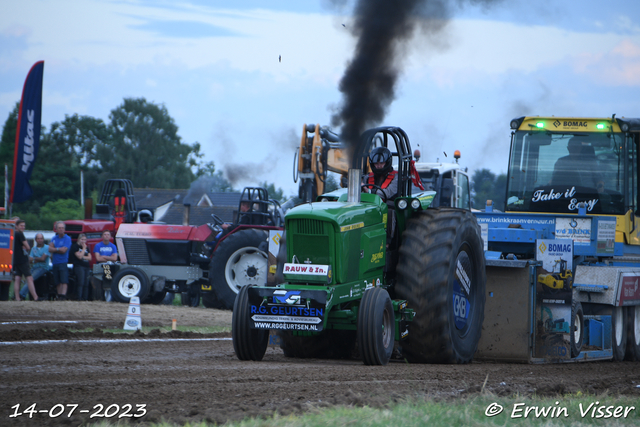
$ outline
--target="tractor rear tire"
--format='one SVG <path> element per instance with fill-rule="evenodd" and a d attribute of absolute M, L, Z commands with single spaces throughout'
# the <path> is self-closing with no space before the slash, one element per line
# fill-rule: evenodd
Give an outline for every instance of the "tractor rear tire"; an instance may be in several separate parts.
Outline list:
<path fill-rule="evenodd" d="M 223 309 L 224 305 L 219 301 L 218 301 L 217 297 L 213 291 L 208 291 L 210 292 L 203 292 L 201 295 L 203 305 L 207 308 L 218 309 Z"/>
<path fill-rule="evenodd" d="M 365 291 L 358 311 L 357 328 L 357 340 L 362 359 L 365 365 L 387 365 L 393 352 L 395 340 L 395 322 L 393 306 L 391 300 L 387 291 L 377 286 Z"/>
<path fill-rule="evenodd" d="M 574 358 L 580 354 L 583 345 L 584 337 L 584 313 L 580 302 L 576 300 L 573 300 L 571 310 L 571 326 L 570 339 L 571 357 Z"/>
<path fill-rule="evenodd" d="M 436 208 L 419 212 L 408 221 L 403 237 L 397 269 L 398 279 L 395 288 L 395 298 L 408 300 L 408 307 L 415 309 L 415 318 L 410 324 L 408 337 L 401 344 L 403 356 L 410 362 L 423 363 L 468 363 L 472 361 L 481 335 L 486 295 L 486 277 L 483 245 L 479 226 L 474 216 L 469 211 L 451 208 Z"/>
<path fill-rule="evenodd" d="M 627 307 L 627 344 L 625 360 L 634 361 L 640 361 L 640 305 Z"/>
<path fill-rule="evenodd" d="M 624 360 L 627 344 L 627 312 L 626 307 L 613 307 L 611 322 L 612 326 L 611 335 L 612 339 L 613 361 L 620 361 Z"/>
<path fill-rule="evenodd" d="M 264 356 L 269 340 L 269 330 L 250 329 L 250 309 L 248 295 L 248 291 L 252 284 L 241 288 L 235 301 L 233 309 L 232 320 L 232 337 L 234 350 L 239 360 L 247 360 L 260 361 Z"/>
<path fill-rule="evenodd" d="M 213 253 L 210 265 L 210 281 L 217 300 L 223 309 L 232 309 L 239 290 L 246 285 L 266 285 L 268 269 L 268 255 L 258 248 L 267 238 L 267 234 L 263 230 L 253 229 L 244 229 L 231 234 L 224 239 Z"/>
<path fill-rule="evenodd" d="M 118 270 L 113 279 L 111 289 L 111 293 L 114 300 L 124 303 L 129 303 L 131 297 L 138 296 L 142 302 L 149 294 L 149 281 L 146 274 L 140 269 L 133 267 L 126 267 Z"/>
<path fill-rule="evenodd" d="M 141 303 L 148 304 L 158 305 L 162 303 L 167 293 L 167 292 L 163 290 L 164 291 L 156 291 L 152 294 L 149 294 L 145 300 Z"/>

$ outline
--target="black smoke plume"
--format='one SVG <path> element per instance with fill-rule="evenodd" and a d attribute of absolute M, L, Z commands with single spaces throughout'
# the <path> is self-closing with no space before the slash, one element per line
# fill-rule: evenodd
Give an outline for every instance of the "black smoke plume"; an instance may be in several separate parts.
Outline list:
<path fill-rule="evenodd" d="M 343 97 L 339 110 L 332 118 L 332 126 L 341 128 L 341 139 L 352 147 L 364 130 L 381 124 L 395 96 L 397 82 L 402 70 L 403 60 L 406 55 L 408 42 L 416 32 L 432 37 L 438 34 L 447 23 L 451 13 L 450 0 L 358 0 L 354 10 L 353 22 L 349 24 L 350 31 L 357 39 L 355 51 L 339 84 Z M 466 3 L 484 4 L 492 3 L 492 0 L 467 0 Z M 342 0 L 334 0 L 334 5 L 342 6 Z M 455 4 L 463 4 L 465 0 L 460 0 Z"/>

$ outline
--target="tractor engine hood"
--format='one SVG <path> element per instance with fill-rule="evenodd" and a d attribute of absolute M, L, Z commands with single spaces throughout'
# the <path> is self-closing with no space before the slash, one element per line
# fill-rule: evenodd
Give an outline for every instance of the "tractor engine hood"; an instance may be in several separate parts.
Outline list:
<path fill-rule="evenodd" d="M 365 280 L 369 283 L 381 276 L 385 261 L 386 224 L 388 209 L 386 204 L 381 201 L 380 197 L 368 194 L 362 194 L 362 202 L 320 202 L 299 206 L 289 211 L 285 217 L 285 227 L 287 235 L 287 262 L 306 264 L 328 265 L 333 271 L 330 284 L 340 284 Z M 304 278 L 295 278 L 289 277 L 290 283 L 296 281 L 305 282 Z"/>
<path fill-rule="evenodd" d="M 343 202 L 319 202 L 301 205 L 288 211 L 286 215 L 286 220 L 299 219 L 307 219 L 312 218 L 316 220 L 325 221 L 331 223 L 337 233 L 359 228 L 364 228 L 384 222 L 386 223 L 386 218 L 388 209 L 386 204 L 382 202 L 381 197 L 363 193 L 361 202 L 357 203 Z"/>
<path fill-rule="evenodd" d="M 131 224 L 121 224 L 115 237 L 123 239 L 165 240 L 186 241 L 206 241 L 211 234 L 209 227 L 205 224 L 198 227 L 192 226 L 175 225 L 167 224 L 156 224 L 135 223 Z"/>

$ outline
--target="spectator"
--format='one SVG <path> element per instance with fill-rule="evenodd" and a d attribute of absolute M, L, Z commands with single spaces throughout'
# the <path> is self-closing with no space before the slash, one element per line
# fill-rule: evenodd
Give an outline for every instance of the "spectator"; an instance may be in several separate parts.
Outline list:
<path fill-rule="evenodd" d="M 109 229 L 102 232 L 102 241 L 95 245 L 94 249 L 94 253 L 96 258 L 96 263 L 115 262 L 118 260 L 117 248 L 114 244 L 110 242 L 111 236 Z"/>
<path fill-rule="evenodd" d="M 24 235 L 24 231 L 26 226 L 25 221 L 18 219 L 16 222 L 16 227 L 14 237 L 14 255 L 13 259 L 14 271 L 14 292 L 16 301 L 21 301 L 20 292 L 20 284 L 23 276 L 25 280 L 29 291 L 34 301 L 40 300 L 36 292 L 30 268 L 28 255 L 30 248 L 28 243 Z"/>
<path fill-rule="evenodd" d="M 45 239 L 42 233 L 37 233 L 35 237 L 36 245 L 31 250 L 29 256 L 29 260 L 32 264 L 32 276 L 34 283 L 48 271 L 51 269 L 50 264 L 50 260 L 49 247 L 44 244 Z M 21 299 L 26 299 L 28 291 L 28 286 L 24 285 L 20 292 Z"/>
<path fill-rule="evenodd" d="M 83 233 L 78 236 L 76 243 L 72 245 L 70 250 L 71 254 L 71 262 L 74 267 L 74 271 L 76 278 L 78 301 L 88 301 L 89 283 L 88 285 L 90 268 L 91 254 L 87 245 L 87 236 Z"/>
<path fill-rule="evenodd" d="M 53 266 L 52 269 L 55 284 L 57 285 L 58 300 L 64 300 L 67 298 L 68 276 L 68 271 L 67 264 L 69 260 L 69 250 L 71 246 L 71 238 L 65 234 L 66 227 L 63 221 L 56 221 L 55 228 L 56 233 L 49 244 L 49 251 L 52 255 L 51 256 Z"/>

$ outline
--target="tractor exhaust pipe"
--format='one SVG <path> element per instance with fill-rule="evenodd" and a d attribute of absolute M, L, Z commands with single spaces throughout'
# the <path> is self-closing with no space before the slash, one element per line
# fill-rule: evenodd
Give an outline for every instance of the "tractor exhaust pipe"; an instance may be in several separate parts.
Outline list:
<path fill-rule="evenodd" d="M 348 169 L 348 203 L 359 203 L 361 200 L 361 169 Z"/>
<path fill-rule="evenodd" d="M 183 217 L 182 225 L 187 226 L 189 226 L 190 216 L 190 204 L 186 203 L 184 204 Z"/>

